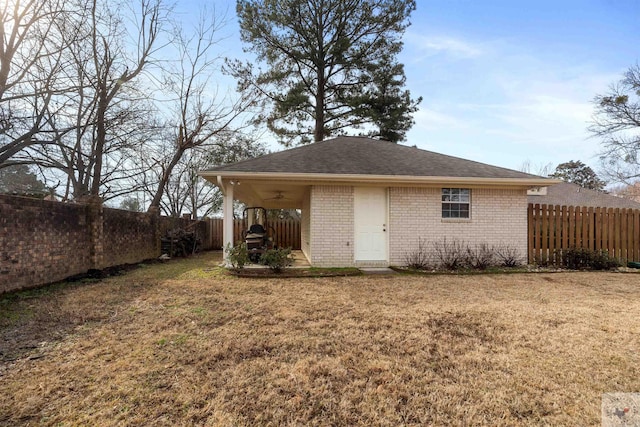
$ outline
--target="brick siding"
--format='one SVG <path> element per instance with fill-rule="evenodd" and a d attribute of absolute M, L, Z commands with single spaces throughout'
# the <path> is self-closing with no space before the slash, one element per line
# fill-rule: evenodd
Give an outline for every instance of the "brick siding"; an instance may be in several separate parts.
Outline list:
<path fill-rule="evenodd" d="M 353 204 L 354 192 L 352 186 L 312 186 L 311 191 L 310 211 L 311 247 L 311 264 L 320 267 L 344 267 L 353 265 L 354 254 L 353 250 L 354 228 L 354 215 Z"/>
<path fill-rule="evenodd" d="M 405 254 L 416 247 L 421 237 L 429 242 L 440 241 L 445 238 L 461 240 L 471 245 L 483 243 L 494 245 L 508 244 L 516 248 L 525 260 L 527 253 L 527 206 L 526 189 L 503 189 L 473 188 L 471 194 L 471 219 L 447 220 L 441 218 L 441 188 L 406 188 L 394 187 L 389 189 L 389 228 L 389 265 L 402 265 L 405 261 Z M 353 186 L 313 186 L 310 195 L 310 213 L 311 261 L 314 266 L 325 267 L 342 267 L 354 265 L 353 239 L 354 233 Z"/>
<path fill-rule="evenodd" d="M 471 190 L 471 219 L 449 220 L 441 218 L 441 188 L 390 188 L 389 228 L 390 264 L 395 265 L 403 265 L 406 252 L 416 249 L 420 237 L 430 242 L 441 241 L 445 238 L 461 240 L 471 245 L 483 243 L 494 245 L 508 244 L 516 248 L 525 260 L 527 253 L 527 205 L 526 190 L 475 188 Z"/>

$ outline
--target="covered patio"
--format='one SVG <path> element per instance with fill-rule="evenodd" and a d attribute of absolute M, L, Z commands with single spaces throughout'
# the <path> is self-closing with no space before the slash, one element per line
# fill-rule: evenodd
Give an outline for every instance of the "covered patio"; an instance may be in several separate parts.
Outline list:
<path fill-rule="evenodd" d="M 296 183 L 289 180 L 266 180 L 260 177 L 253 177 L 249 174 L 236 174 L 232 177 L 225 177 L 218 175 L 210 176 L 205 172 L 201 172 L 202 176 L 219 187 L 223 194 L 223 247 L 234 244 L 234 200 L 249 206 L 260 206 L 268 210 L 275 209 L 295 209 L 300 210 L 302 215 L 301 224 L 303 240 L 305 235 L 305 224 L 308 224 L 308 208 L 309 204 L 305 202 L 305 197 L 308 201 L 310 189 L 310 183 Z M 294 251 L 295 262 L 293 267 L 306 268 L 310 266 L 309 258 L 304 249 Z M 310 234 L 307 229 L 306 235 Z"/>

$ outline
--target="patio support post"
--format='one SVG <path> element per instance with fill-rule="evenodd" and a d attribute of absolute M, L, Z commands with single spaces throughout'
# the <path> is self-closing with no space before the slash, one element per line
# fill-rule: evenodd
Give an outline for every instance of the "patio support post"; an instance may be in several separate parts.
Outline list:
<path fill-rule="evenodd" d="M 247 211 L 247 222 L 246 226 L 248 230 L 254 223 L 254 216 L 252 212 L 251 211 Z M 244 218 L 243 216 L 243 220 L 244 222 Z"/>
<path fill-rule="evenodd" d="M 234 230 L 233 205 L 233 193 L 234 187 L 232 183 L 227 181 L 224 186 L 223 191 L 224 195 L 223 202 L 223 248 L 226 249 L 227 245 L 233 246 Z M 226 251 L 224 257 L 227 262 L 227 255 Z"/>

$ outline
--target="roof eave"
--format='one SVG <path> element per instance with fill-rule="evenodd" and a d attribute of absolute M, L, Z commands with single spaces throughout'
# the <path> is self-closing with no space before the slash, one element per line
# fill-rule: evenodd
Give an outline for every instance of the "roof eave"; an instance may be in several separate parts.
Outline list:
<path fill-rule="evenodd" d="M 353 182 L 375 184 L 389 183 L 398 184 L 447 184 L 501 186 L 516 186 L 543 187 L 563 182 L 559 180 L 548 178 L 493 178 L 471 177 L 427 176 L 387 175 L 341 174 L 299 173 L 261 172 L 219 171 L 199 171 L 198 175 L 207 178 L 215 184 L 218 176 L 224 179 L 281 180 L 293 180 L 297 182 Z"/>

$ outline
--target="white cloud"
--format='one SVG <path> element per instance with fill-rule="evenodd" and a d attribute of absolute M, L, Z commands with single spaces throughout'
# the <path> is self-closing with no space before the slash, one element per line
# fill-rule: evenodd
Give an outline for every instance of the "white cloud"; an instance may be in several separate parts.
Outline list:
<path fill-rule="evenodd" d="M 432 108 L 420 108 L 414 115 L 415 127 L 421 130 L 434 130 L 453 127 L 461 127 L 465 126 L 464 122 L 454 116 L 443 113 Z"/>
<path fill-rule="evenodd" d="M 406 32 L 404 40 L 411 45 L 411 48 L 422 54 L 421 59 L 438 54 L 445 54 L 457 58 L 473 58 L 482 55 L 483 49 L 479 46 L 464 40 L 447 36 L 427 36 L 410 32 Z"/>

